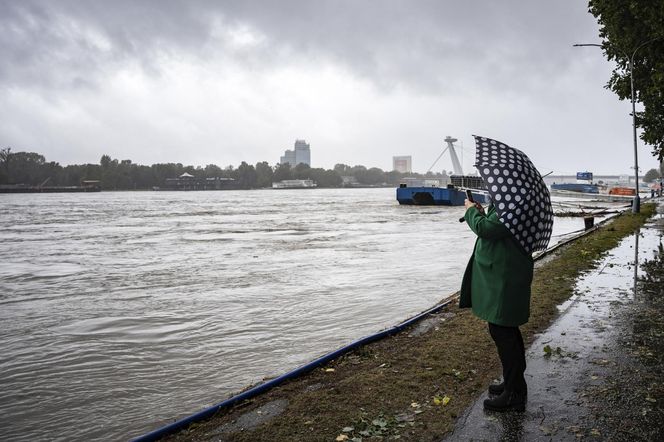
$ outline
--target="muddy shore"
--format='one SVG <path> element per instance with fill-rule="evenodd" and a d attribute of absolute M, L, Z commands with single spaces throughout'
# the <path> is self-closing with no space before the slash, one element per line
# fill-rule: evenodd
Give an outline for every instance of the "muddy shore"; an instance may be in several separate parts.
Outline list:
<path fill-rule="evenodd" d="M 243 441 L 304 440 L 308 441 L 441 440 L 447 436 L 458 434 L 477 400 L 499 372 L 499 363 L 485 324 L 467 311 L 451 306 L 407 331 L 356 350 L 298 379 L 288 383 L 169 437 L 178 441 L 200 440 Z M 609 251 L 619 246 L 622 240 L 639 229 L 654 212 L 654 205 L 644 205 L 640 215 L 623 214 L 585 237 L 558 249 L 552 257 L 537 264 L 534 280 L 530 322 L 522 329 L 528 346 L 538 341 L 555 319 L 565 314 L 558 307 L 576 294 L 578 277 L 597 268 Z M 536 429 L 544 439 L 592 437 L 603 434 L 623 434 L 617 429 L 610 430 L 612 423 L 617 427 L 620 414 L 601 413 L 607 394 L 614 394 L 619 404 L 622 386 L 627 385 L 624 376 L 635 372 L 626 368 L 621 376 L 620 370 L 612 370 L 601 378 L 608 382 L 595 390 L 596 383 L 587 382 L 582 398 L 588 419 L 577 433 L 553 426 Z M 630 367 L 629 363 L 640 364 L 653 363 L 650 372 L 657 375 L 646 387 L 651 408 L 637 410 L 644 418 L 653 419 L 648 413 L 660 413 L 663 401 L 661 378 L 661 297 L 652 296 L 660 301 L 649 303 L 649 323 L 636 326 L 640 333 L 627 340 L 635 345 L 629 362 L 616 363 L 615 368 Z M 650 291 L 657 290 L 657 264 L 652 264 Z M 548 357 L 563 360 L 564 348 L 553 347 Z M 643 429 L 644 438 L 661 428 Z M 526 414 L 533 413 L 533 392 Z M 612 364 L 602 362 L 598 367 L 611 368 Z M 496 440 L 497 434 L 492 432 L 487 440 Z M 529 357 L 538 351 L 530 346 Z M 616 352 L 607 348 L 607 355 Z M 644 317 L 640 312 L 632 317 Z"/>

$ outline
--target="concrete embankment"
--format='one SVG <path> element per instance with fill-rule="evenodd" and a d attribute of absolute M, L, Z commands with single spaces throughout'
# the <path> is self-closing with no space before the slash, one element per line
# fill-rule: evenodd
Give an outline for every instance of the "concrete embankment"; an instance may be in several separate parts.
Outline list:
<path fill-rule="evenodd" d="M 499 362 L 485 323 L 475 318 L 469 311 L 450 306 L 415 326 L 399 334 L 360 348 L 302 377 L 284 384 L 258 397 L 246 401 L 209 419 L 171 436 L 171 440 L 213 440 L 248 441 L 299 440 L 307 441 L 354 440 L 440 440 L 447 436 L 461 437 L 467 429 L 485 426 L 483 432 L 471 437 L 495 441 L 510 421 L 498 428 L 491 426 L 498 418 L 471 407 L 499 372 Z M 535 424 L 550 405 L 571 399 L 576 390 L 560 390 L 560 398 L 550 395 L 541 379 L 550 379 L 551 362 L 597 359 L 601 362 L 591 367 L 611 367 L 609 353 L 592 353 L 588 350 L 574 350 L 571 345 L 583 341 L 573 334 L 587 332 L 580 328 L 565 339 L 554 340 L 548 330 L 558 338 L 562 336 L 556 324 L 581 321 L 576 315 L 580 315 L 590 324 L 593 320 L 593 309 L 576 310 L 573 306 L 582 304 L 574 296 L 579 296 L 577 281 L 580 275 L 606 267 L 601 259 L 611 250 L 625 247 L 621 242 L 642 226 L 654 210 L 654 205 L 644 205 L 640 215 L 623 214 L 590 234 L 556 250 L 553 255 L 538 263 L 534 277 L 531 320 L 522 330 L 529 345 L 529 381 L 536 386 L 531 390 L 524 422 L 532 422 L 515 428 L 516 437 L 527 431 L 539 437 L 595 436 L 601 429 L 587 423 L 572 424 L 549 422 L 541 428 Z M 649 403 L 662 405 L 663 400 L 655 384 Z M 601 374 L 592 374 L 585 386 L 592 387 Z M 558 307 L 566 302 L 567 311 Z M 549 345 L 549 353 L 544 352 L 545 345 Z"/>

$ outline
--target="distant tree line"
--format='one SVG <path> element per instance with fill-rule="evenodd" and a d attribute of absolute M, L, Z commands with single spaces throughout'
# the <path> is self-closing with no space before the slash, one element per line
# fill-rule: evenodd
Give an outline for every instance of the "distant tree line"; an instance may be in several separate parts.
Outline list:
<path fill-rule="evenodd" d="M 15 184 L 57 186 L 71 186 L 80 185 L 83 180 L 99 180 L 103 190 L 137 190 L 163 186 L 167 178 L 176 178 L 186 172 L 198 178 L 211 178 L 216 177 L 231 178 L 235 180 L 237 188 L 248 189 L 271 187 L 273 182 L 291 179 L 310 179 L 316 182 L 319 187 L 342 187 L 344 183 L 342 177 L 353 177 L 357 184 L 363 186 L 397 186 L 404 176 L 435 178 L 442 178 L 441 174 L 429 173 L 425 175 L 414 173 L 405 174 L 395 171 L 386 172 L 378 168 L 367 168 L 361 165 L 351 166 L 343 164 L 336 164 L 333 169 L 312 168 L 305 164 L 299 164 L 293 168 L 288 164 L 277 164 L 273 166 L 263 161 L 253 165 L 243 162 L 236 168 L 229 166 L 222 168 L 212 163 L 204 167 L 185 166 L 180 163 L 159 163 L 149 166 L 136 164 L 129 160 L 112 159 L 109 155 L 102 155 L 99 164 L 83 164 L 62 166 L 56 162 L 48 162 L 43 155 L 32 152 L 12 152 L 10 148 L 0 149 L 0 184 Z"/>

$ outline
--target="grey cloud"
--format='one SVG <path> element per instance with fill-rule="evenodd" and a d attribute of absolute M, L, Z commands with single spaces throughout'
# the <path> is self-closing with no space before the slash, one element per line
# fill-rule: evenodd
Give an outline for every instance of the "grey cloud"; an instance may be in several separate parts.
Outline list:
<path fill-rule="evenodd" d="M 480 1 L 458 2 L 430 1 L 173 1 L 38 1 L 22 1 L 0 0 L 0 85 L 43 86 L 54 88 L 90 86 L 105 72 L 120 68 L 126 63 L 139 63 L 149 74 L 158 75 L 159 67 L 157 61 L 159 54 L 182 54 L 202 60 L 216 56 L 232 57 L 235 62 L 252 63 L 252 67 L 265 69 L 294 61 L 314 64 L 330 61 L 342 66 L 382 87 L 406 87 L 424 92 L 435 90 L 439 93 L 465 87 L 516 89 L 528 87 L 525 78 L 534 86 L 543 81 L 551 72 L 565 68 L 565 53 L 576 36 L 575 29 L 587 29 L 587 18 L 569 10 L 567 2 Z M 228 26 L 244 24 L 266 36 L 266 42 L 251 53 L 231 54 L 212 35 L 215 22 Z M 95 41 L 95 34 L 110 42 L 108 48 Z"/>

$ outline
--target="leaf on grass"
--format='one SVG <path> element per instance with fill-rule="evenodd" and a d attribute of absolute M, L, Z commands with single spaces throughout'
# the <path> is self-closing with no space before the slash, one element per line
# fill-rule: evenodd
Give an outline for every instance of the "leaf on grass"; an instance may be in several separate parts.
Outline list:
<path fill-rule="evenodd" d="M 413 402 L 409 405 L 413 408 L 419 408 L 420 406 L 420 404 L 416 402 Z"/>
<path fill-rule="evenodd" d="M 590 435 L 595 436 L 601 436 L 601 434 L 599 430 L 595 428 L 594 428 L 590 430 Z"/>
<path fill-rule="evenodd" d="M 440 405 L 445 406 L 450 402 L 451 398 L 446 395 L 443 397 L 439 396 L 435 396 L 433 399 L 433 403 L 436 405 Z"/>
<path fill-rule="evenodd" d="M 329 373 L 331 372 L 335 372 L 335 369 L 333 368 L 329 368 L 325 369 L 325 372 Z"/>
<path fill-rule="evenodd" d="M 354 427 L 350 426 L 349 427 L 345 427 L 341 430 L 343 434 L 344 433 L 348 433 L 354 431 Z"/>
<path fill-rule="evenodd" d="M 548 344 L 544 346 L 543 350 L 545 354 L 545 356 L 551 356 L 552 352 L 552 350 L 551 348 Z"/>
<path fill-rule="evenodd" d="M 341 434 L 337 436 L 335 440 L 339 442 L 346 441 L 349 439 L 347 435 L 343 434 Z"/>
<path fill-rule="evenodd" d="M 383 428 L 387 426 L 387 422 L 383 419 L 375 419 L 372 421 L 372 425 L 377 426 Z"/>
<path fill-rule="evenodd" d="M 657 401 L 656 399 L 649 396 L 648 396 L 644 399 L 647 401 L 652 403 L 656 403 Z"/>

